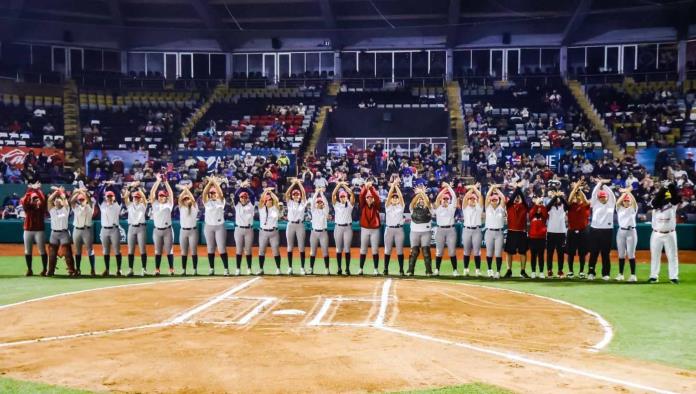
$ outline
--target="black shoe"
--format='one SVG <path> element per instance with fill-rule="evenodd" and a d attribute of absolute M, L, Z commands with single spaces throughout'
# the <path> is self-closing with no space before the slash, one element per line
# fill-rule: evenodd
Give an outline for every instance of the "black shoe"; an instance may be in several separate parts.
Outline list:
<path fill-rule="evenodd" d="M 383 272 L 384 277 L 385 276 L 388 276 L 389 274 L 388 270 L 386 268 Z"/>
<path fill-rule="evenodd" d="M 405 277 L 405 274 L 403 270 L 401 270 L 400 272 L 399 270 L 399 275 L 403 277 L 404 275 Z"/>
<path fill-rule="evenodd" d="M 652 278 L 652 277 L 648 279 L 648 283 L 653 284 L 658 282 L 658 279 L 656 278 Z"/>
<path fill-rule="evenodd" d="M 677 279 L 671 279 L 670 282 L 674 284 L 679 284 L 679 280 Z"/>
<path fill-rule="evenodd" d="M 512 277 L 512 273 L 511 269 L 508 269 L 503 277 L 504 278 L 510 278 Z"/>
<path fill-rule="evenodd" d="M 343 273 L 341 269 L 339 268 L 336 274 L 337 275 L 343 275 Z"/>
<path fill-rule="evenodd" d="M 530 278 L 530 277 L 523 269 L 520 273 L 520 275 L 521 277 L 526 279 Z M 506 276 L 507 278 L 507 273 Z"/>

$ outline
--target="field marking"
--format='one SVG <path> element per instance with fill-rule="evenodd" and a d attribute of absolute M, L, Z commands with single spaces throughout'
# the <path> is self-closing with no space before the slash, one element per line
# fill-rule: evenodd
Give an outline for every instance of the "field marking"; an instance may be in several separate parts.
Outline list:
<path fill-rule="evenodd" d="M 228 297 L 246 288 L 261 278 L 255 277 L 227 290 L 226 291 L 191 309 L 181 314 L 176 316 L 168 321 L 172 324 L 179 324 L 184 322 L 193 316 L 201 312 L 222 301 Z"/>
<path fill-rule="evenodd" d="M 235 323 L 241 325 L 246 325 L 266 307 L 271 304 L 278 299 L 274 297 L 261 297 L 257 299 L 264 300 L 244 316 Z"/>
<path fill-rule="evenodd" d="M 547 362 L 542 361 L 511 353 L 481 347 L 462 342 L 457 342 L 393 327 L 385 326 L 374 326 L 373 324 L 372 328 L 384 331 L 433 342 L 462 348 L 518 362 L 531 365 L 589 378 L 636 389 L 662 394 L 677 394 L 670 391 L 607 376 Z"/>
<path fill-rule="evenodd" d="M 378 314 L 373 324 L 376 327 L 383 327 L 389 300 L 389 293 L 392 281 L 392 279 L 390 278 L 385 280 L 382 287 L 382 291 L 380 299 L 380 305 Z"/>
<path fill-rule="evenodd" d="M 153 328 L 159 328 L 171 326 L 174 324 L 164 322 L 166 323 L 159 323 L 143 325 L 132 327 L 121 328 L 97 331 L 85 332 L 81 333 L 32 339 L 12 342 L 0 343 L 0 348 L 16 346 L 21 345 L 56 341 L 91 336 L 99 336 L 111 334 Z"/>
<path fill-rule="evenodd" d="M 581 311 L 594 317 L 603 329 L 604 333 L 603 337 L 600 341 L 589 347 L 588 351 L 594 352 L 598 352 L 607 346 L 613 338 L 614 334 L 612 325 L 598 313 L 590 309 L 565 301 L 549 297 L 512 289 L 488 286 L 454 281 L 456 282 L 445 282 L 437 280 L 419 279 L 405 279 L 408 280 L 418 280 L 433 283 L 448 283 L 481 288 L 505 291 L 540 298 L 568 306 Z"/>
<path fill-rule="evenodd" d="M 308 324 L 310 326 L 316 326 L 320 325 L 321 321 L 328 311 L 331 304 L 332 304 L 333 300 L 332 298 L 327 298 L 322 306 L 315 316 Z"/>

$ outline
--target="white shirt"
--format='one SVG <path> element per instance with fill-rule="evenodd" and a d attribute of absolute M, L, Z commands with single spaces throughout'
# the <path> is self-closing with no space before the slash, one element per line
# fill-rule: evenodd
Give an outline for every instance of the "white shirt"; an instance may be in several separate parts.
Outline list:
<path fill-rule="evenodd" d="M 616 204 L 615 197 L 613 193 L 607 185 L 597 184 L 593 190 L 591 198 L 592 217 L 590 227 L 598 229 L 613 229 L 615 204 Z M 607 202 L 603 205 L 598 199 L 597 195 L 599 192 L 601 186 L 608 196 Z"/>
<path fill-rule="evenodd" d="M 204 205 L 205 210 L 204 214 L 204 218 L 205 224 L 210 225 L 217 225 L 224 224 L 224 211 L 226 203 L 225 200 L 220 201 L 220 200 L 209 199 Z"/>
<path fill-rule="evenodd" d="M 259 207 L 259 217 L 262 229 L 271 230 L 277 228 L 277 223 L 280 215 L 277 207 L 274 206 L 269 208 L 267 207 Z"/>
<path fill-rule="evenodd" d="M 353 206 L 350 202 L 344 203 L 338 202 L 334 204 L 335 220 L 336 224 L 352 224 L 352 216 Z"/>
<path fill-rule="evenodd" d="M 74 227 L 78 228 L 91 227 L 93 223 L 93 219 L 94 207 L 88 204 L 84 205 L 76 204 L 73 210 L 74 215 L 73 218 L 73 223 Z"/>
<path fill-rule="evenodd" d="M 196 228 L 198 219 L 199 209 L 196 203 L 194 202 L 189 210 L 189 207 L 181 206 L 179 207 L 180 217 L 180 224 L 182 228 Z"/>
<path fill-rule="evenodd" d="M 483 209 L 478 203 L 474 206 L 465 206 L 462 211 L 463 213 L 463 223 L 465 227 L 480 227 L 482 223 L 482 215 Z"/>
<path fill-rule="evenodd" d="M 171 226 L 171 215 L 173 207 L 173 204 L 168 202 L 166 203 L 161 203 L 157 201 L 152 204 L 152 216 L 155 228 L 165 228 Z"/>
<path fill-rule="evenodd" d="M 254 212 L 254 205 L 250 203 L 244 205 L 238 202 L 235 206 L 235 214 L 236 212 L 235 218 L 236 226 L 250 227 L 252 224 Z"/>
<path fill-rule="evenodd" d="M 323 208 L 320 209 L 314 205 L 311 209 L 311 214 L 312 218 L 311 221 L 313 230 L 327 230 L 327 222 L 329 213 L 329 209 L 327 204 L 325 203 Z"/>
<path fill-rule="evenodd" d="M 100 211 L 101 227 L 113 227 L 119 225 L 119 216 L 121 205 L 116 202 L 110 203 L 104 202 L 99 205 Z"/>
<path fill-rule="evenodd" d="M 653 210 L 652 218 L 652 222 L 651 222 L 653 230 L 656 231 L 668 232 L 676 229 L 676 213 L 677 207 L 671 204 L 667 204 L 660 210 L 657 209 Z"/>
<path fill-rule="evenodd" d="M 304 217 L 305 210 L 307 205 L 307 201 L 303 201 L 297 202 L 293 200 L 289 200 L 287 203 L 287 214 L 289 222 L 294 222 L 303 221 Z"/>
<path fill-rule="evenodd" d="M 620 205 L 617 209 L 618 224 L 620 228 L 625 228 L 636 227 L 636 218 L 637 210 L 632 206 L 625 208 Z"/>
<path fill-rule="evenodd" d="M 488 229 L 501 229 L 505 226 L 506 210 L 504 204 L 501 203 L 495 208 L 489 204 L 486 208 L 485 221 L 485 227 Z"/>
<path fill-rule="evenodd" d="M 548 211 L 549 218 L 547 224 L 547 232 L 552 233 L 560 233 L 564 234 L 567 233 L 567 228 L 566 221 L 567 217 L 565 209 L 563 205 L 553 205 Z"/>
<path fill-rule="evenodd" d="M 436 222 L 438 227 L 449 226 L 454 225 L 455 218 L 456 204 L 451 203 L 446 207 L 442 205 L 435 209 Z"/>
<path fill-rule="evenodd" d="M 147 205 L 140 203 L 130 203 L 127 208 L 128 214 L 128 225 L 137 225 L 142 224 L 146 222 L 146 215 Z"/>
<path fill-rule="evenodd" d="M 385 220 L 387 226 L 396 226 L 403 225 L 404 221 L 403 213 L 405 208 L 403 204 L 399 204 L 393 205 L 391 204 L 386 206 L 385 211 Z"/>
<path fill-rule="evenodd" d="M 68 230 L 68 220 L 70 211 L 68 207 L 65 206 L 61 208 L 55 208 L 57 207 L 52 208 L 49 212 L 50 216 L 50 224 L 52 230 Z"/>

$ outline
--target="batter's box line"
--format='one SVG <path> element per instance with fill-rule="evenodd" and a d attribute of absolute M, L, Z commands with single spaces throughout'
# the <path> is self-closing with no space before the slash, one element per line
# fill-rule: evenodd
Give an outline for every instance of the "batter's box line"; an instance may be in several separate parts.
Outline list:
<path fill-rule="evenodd" d="M 262 301 L 239 319 L 235 321 L 224 320 L 220 321 L 198 320 L 191 320 L 190 323 L 195 324 L 208 324 L 222 326 L 245 325 L 249 324 L 250 321 L 258 315 L 266 308 L 278 300 L 276 297 L 229 297 L 228 300 L 245 300 Z"/>
<path fill-rule="evenodd" d="M 223 301 L 234 294 L 239 292 L 245 289 L 255 282 L 262 278 L 257 277 L 246 281 L 234 287 L 229 289 L 222 293 L 191 309 L 170 319 L 167 323 L 172 324 L 180 324 L 189 321 L 194 316 L 202 312 Z"/>
<path fill-rule="evenodd" d="M 336 326 L 359 327 L 368 327 L 372 326 L 377 327 L 383 327 L 389 300 L 397 298 L 394 296 L 390 296 L 389 294 L 392 282 L 391 278 L 384 281 L 380 298 L 342 297 L 340 296 L 327 298 L 320 309 L 311 321 L 306 325 L 311 326 Z M 374 322 L 370 323 L 352 323 L 330 322 L 323 322 L 322 320 L 328 312 L 331 306 L 334 301 L 345 301 L 368 302 L 373 303 L 379 301 L 379 309 L 378 314 Z"/>

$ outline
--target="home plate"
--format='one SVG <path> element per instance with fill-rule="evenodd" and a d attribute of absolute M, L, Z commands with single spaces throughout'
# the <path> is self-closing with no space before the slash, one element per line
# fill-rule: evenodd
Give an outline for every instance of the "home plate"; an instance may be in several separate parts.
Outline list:
<path fill-rule="evenodd" d="M 278 310 L 271 313 L 274 315 L 304 315 L 305 311 L 294 309 L 282 309 L 284 310 Z"/>

